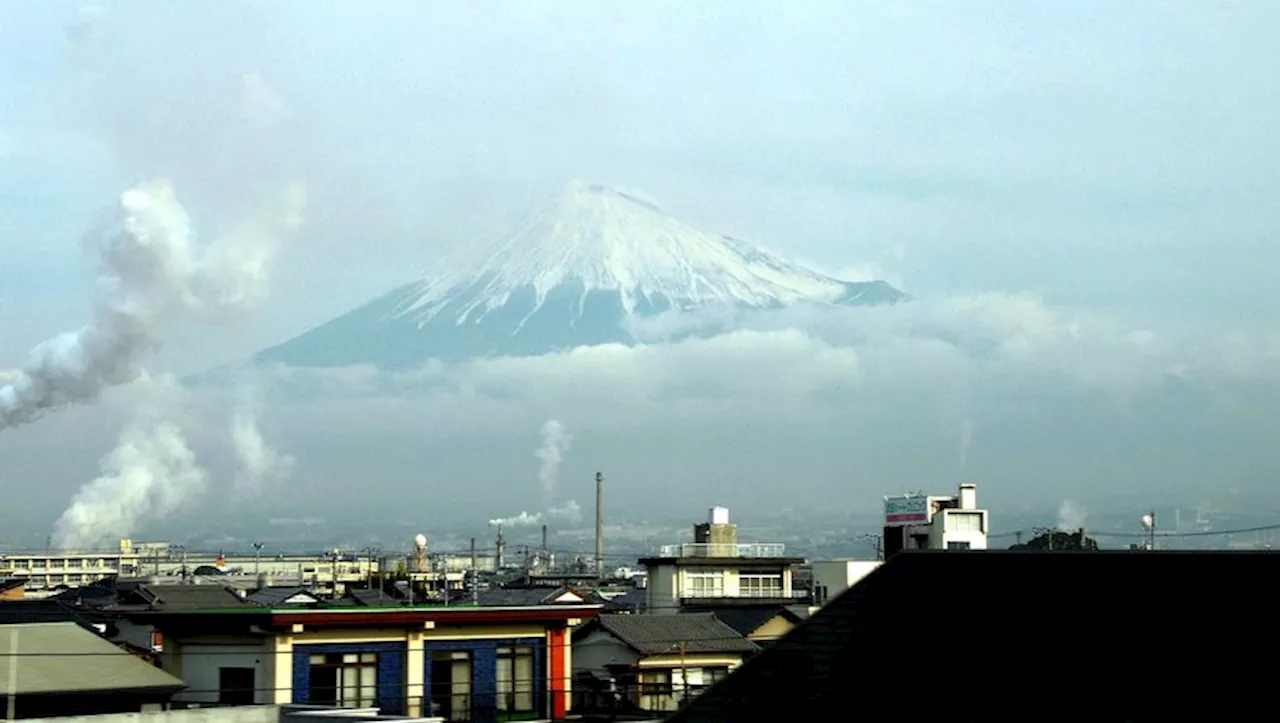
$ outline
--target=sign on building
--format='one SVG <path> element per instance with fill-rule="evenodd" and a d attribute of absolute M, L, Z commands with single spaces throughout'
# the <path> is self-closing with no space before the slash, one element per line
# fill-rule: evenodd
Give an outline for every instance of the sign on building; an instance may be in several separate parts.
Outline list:
<path fill-rule="evenodd" d="M 900 526 L 916 524 L 926 524 L 929 520 L 928 497 L 924 495 L 906 495 L 893 497 L 885 497 L 885 526 Z"/>

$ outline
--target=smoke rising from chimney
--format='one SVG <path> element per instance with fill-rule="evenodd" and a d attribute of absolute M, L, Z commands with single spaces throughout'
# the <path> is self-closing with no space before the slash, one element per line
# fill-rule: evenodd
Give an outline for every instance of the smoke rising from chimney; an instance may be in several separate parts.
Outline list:
<path fill-rule="evenodd" d="M 81 488 L 54 526 L 53 542 L 58 548 L 93 548 L 102 547 L 134 534 L 142 520 L 174 514 L 198 499 L 205 489 L 209 475 L 198 463 L 179 425 L 169 419 L 177 401 L 179 392 L 176 381 L 170 376 L 153 378 L 145 374 L 137 383 L 140 396 L 146 400 L 120 435 L 116 448 L 101 460 L 101 475 Z"/>
<path fill-rule="evenodd" d="M 1074 531 L 1083 528 L 1087 517 L 1087 512 L 1084 507 L 1073 501 L 1068 499 L 1063 501 L 1059 508 L 1058 517 L 1057 528 L 1062 531 Z"/>
<path fill-rule="evenodd" d="M 553 419 L 545 422 L 541 430 L 542 445 L 535 453 L 536 457 L 542 461 L 538 476 L 542 487 L 544 506 L 549 509 L 553 506 L 554 490 L 558 477 L 560 467 L 572 441 L 572 437 L 566 433 L 563 426 L 559 421 Z"/>
<path fill-rule="evenodd" d="M 187 213 L 177 201 L 167 180 L 145 183 L 123 193 L 113 214 L 85 237 L 85 246 L 96 255 L 98 275 L 91 322 L 80 330 L 63 333 L 34 347 L 20 376 L 0 387 L 0 430 L 33 422 L 50 410 L 73 404 L 94 401 L 106 389 L 131 382 L 141 376 L 141 359 L 160 347 L 160 326 L 169 314 L 180 311 L 213 318 L 243 309 L 261 298 L 267 252 L 249 252 L 243 244 L 204 248 L 196 244 Z M 301 199 L 293 189 L 293 202 Z"/>
<path fill-rule="evenodd" d="M 532 526 L 555 520 L 559 520 L 568 524 L 579 524 L 582 519 L 581 506 L 574 500 L 569 500 L 566 504 L 558 508 L 551 508 L 543 512 L 531 513 L 524 511 L 515 516 L 498 519 L 490 519 L 489 524 L 494 526 L 515 527 Z"/>

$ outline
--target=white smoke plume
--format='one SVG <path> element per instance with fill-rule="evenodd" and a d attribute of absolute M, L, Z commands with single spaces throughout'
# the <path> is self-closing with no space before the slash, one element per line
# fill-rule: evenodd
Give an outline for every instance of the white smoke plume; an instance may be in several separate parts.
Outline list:
<path fill-rule="evenodd" d="M 582 521 L 582 513 L 581 508 L 577 502 L 573 500 L 569 500 L 566 504 L 558 508 L 554 508 L 550 509 L 545 513 L 548 518 L 560 519 L 569 524 L 576 524 Z"/>
<path fill-rule="evenodd" d="M 517 515 L 512 517 L 496 519 L 490 519 L 489 524 L 495 526 L 512 527 L 531 526 L 540 524 L 543 518 L 543 513 L 530 513 L 523 511 Z"/>
<path fill-rule="evenodd" d="M 117 446 L 101 462 L 101 475 L 81 488 L 55 525 L 53 539 L 55 546 L 65 549 L 98 548 L 135 534 L 141 520 L 172 515 L 199 498 L 207 483 L 208 474 L 198 463 L 179 425 L 169 419 L 178 387 L 171 376 L 159 380 L 145 376 L 138 382 L 147 401 L 121 434 Z"/>
<path fill-rule="evenodd" d="M 1082 506 L 1075 502 L 1069 499 L 1063 501 L 1059 509 L 1057 526 L 1060 531 L 1075 531 L 1083 528 L 1087 517 L 1087 512 Z"/>
<path fill-rule="evenodd" d="M 566 433 L 564 427 L 559 421 L 553 419 L 545 422 L 541 430 L 542 445 L 535 453 L 536 457 L 542 461 L 538 476 L 541 483 L 545 507 L 551 508 L 554 497 L 554 490 L 558 477 L 560 467 L 572 441 L 572 437 Z"/>
<path fill-rule="evenodd" d="M 160 346 L 159 326 L 168 314 L 182 310 L 202 315 L 227 313 L 256 301 L 261 291 L 263 256 L 246 254 L 240 248 L 202 248 L 196 244 L 187 215 L 166 180 L 142 184 L 122 194 L 116 211 L 103 225 L 86 236 L 86 245 L 97 256 L 98 274 L 92 322 L 80 330 L 64 333 L 35 346 L 19 378 L 0 386 L 0 430 L 36 421 L 47 410 L 95 400 L 105 389 L 134 381 L 141 373 L 140 360 Z"/>
<path fill-rule="evenodd" d="M 580 505 L 575 500 L 571 500 L 559 508 L 549 508 L 545 512 L 531 513 L 524 511 L 515 516 L 490 520 L 489 524 L 495 526 L 499 525 L 510 528 L 515 527 L 534 526 L 554 520 L 559 520 L 571 524 L 577 524 L 583 519 Z"/>
<path fill-rule="evenodd" d="M 234 490 L 238 498 L 256 496 L 262 493 L 265 484 L 284 481 L 292 475 L 296 464 L 295 457 L 275 450 L 268 446 L 258 425 L 256 412 L 250 408 L 241 408 L 233 414 L 231 422 L 231 437 L 237 465 Z"/>

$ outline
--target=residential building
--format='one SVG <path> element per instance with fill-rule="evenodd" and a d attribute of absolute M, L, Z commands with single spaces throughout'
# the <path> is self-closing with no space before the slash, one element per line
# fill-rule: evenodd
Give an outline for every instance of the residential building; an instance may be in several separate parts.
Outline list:
<path fill-rule="evenodd" d="M 125 713 L 159 709 L 184 687 L 182 680 L 143 661 L 71 621 L 6 625 L 0 628 L 0 642 L 7 654 L 0 655 L 0 710 L 12 710 L 16 719 L 110 713 Z"/>
<path fill-rule="evenodd" d="M 640 564 L 646 568 L 646 611 L 650 613 L 677 613 L 687 604 L 729 598 L 747 598 L 793 602 L 808 596 L 807 591 L 792 590 L 793 569 L 806 561 L 802 558 L 786 557 L 784 545 L 779 543 L 738 543 L 736 526 L 728 522 L 728 509 L 716 507 L 711 509 L 708 522 L 695 525 L 695 543 L 664 545 L 657 556 L 640 559 Z"/>
<path fill-rule="evenodd" d="M 829 561 L 818 561 L 810 563 L 812 582 L 813 604 L 820 606 L 837 597 L 873 571 L 880 565 L 880 561 L 844 559 Z"/>
<path fill-rule="evenodd" d="M 705 688 L 724 678 L 760 647 L 709 613 L 687 613 L 678 615 L 600 615 L 573 632 L 574 680 L 581 688 L 578 700 L 584 712 L 603 709 L 627 709 L 649 712 L 670 712 Z"/>
<path fill-rule="evenodd" d="M 955 496 L 912 494 L 885 497 L 885 514 L 883 547 L 886 558 L 902 550 L 913 549 L 953 550 L 986 549 L 989 530 L 988 510 L 977 508 L 976 485 L 972 483 L 962 483 Z"/>
<path fill-rule="evenodd" d="M 565 717 L 570 703 L 572 658 L 569 629 L 599 614 L 600 605 L 565 603 L 562 598 L 554 603 L 495 607 L 462 604 L 430 607 L 392 606 L 261 607 L 249 604 L 168 611 L 162 609 L 130 615 L 137 622 L 152 625 L 164 636 L 161 666 L 190 686 L 177 700 L 205 704 L 320 704 L 351 708 L 376 707 L 388 715 L 438 716 L 450 721 L 491 721 Z"/>
<path fill-rule="evenodd" d="M 668 723 L 731 723 L 766 720 L 825 720 L 854 701 L 869 701 L 871 719 L 893 707 L 894 717 L 920 720 L 1009 721 L 1038 717 L 1069 721 L 1189 721 L 1272 720 L 1275 716 L 1269 660 L 1280 645 L 1280 632 L 1274 627 L 1273 582 L 1280 573 L 1280 555 L 1266 552 L 1067 551 L 1038 553 L 992 550 L 977 554 L 936 551 L 903 551 L 835 599 L 782 639 L 763 649 L 718 685 L 669 718 Z M 1036 713 L 1032 700 L 1051 707 L 1048 713 Z"/>

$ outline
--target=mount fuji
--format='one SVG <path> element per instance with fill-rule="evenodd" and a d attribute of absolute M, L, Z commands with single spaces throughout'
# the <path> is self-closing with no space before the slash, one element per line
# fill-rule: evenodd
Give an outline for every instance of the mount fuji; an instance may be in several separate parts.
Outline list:
<path fill-rule="evenodd" d="M 638 326 L 661 315 L 690 316 L 708 313 L 782 309 L 799 305 L 852 306 L 894 303 L 908 297 L 882 281 L 848 283 L 793 263 L 737 239 L 700 232 L 664 212 L 659 204 L 637 192 L 575 180 L 511 231 L 491 243 L 446 256 L 417 281 L 406 284 L 324 324 L 256 355 L 255 362 L 300 367 L 332 367 L 367 364 L 386 369 L 405 369 L 435 359 L 448 362 L 488 356 L 534 356 L 581 346 L 614 343 L 636 345 Z M 689 329 L 679 336 L 708 335 L 715 332 Z"/>

